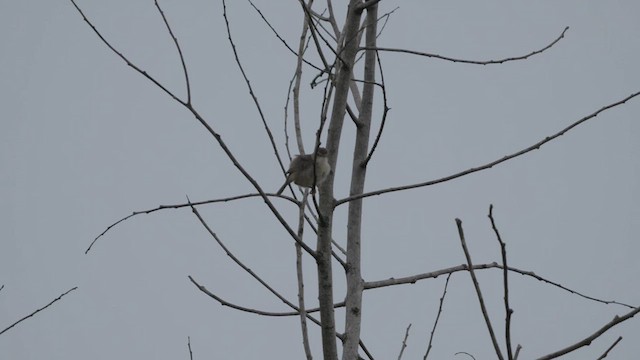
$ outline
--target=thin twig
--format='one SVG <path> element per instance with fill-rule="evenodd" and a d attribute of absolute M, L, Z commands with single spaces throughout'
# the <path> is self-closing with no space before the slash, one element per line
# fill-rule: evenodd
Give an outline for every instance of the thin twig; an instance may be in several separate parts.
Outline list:
<path fill-rule="evenodd" d="M 158 211 L 168 209 L 177 209 L 198 205 L 211 204 L 223 202 L 228 202 L 242 199 L 258 197 L 262 198 L 262 194 L 256 193 L 249 194 L 246 194 L 224 198 L 200 201 L 196 202 L 166 205 L 161 205 L 155 208 L 145 210 L 135 211 L 111 224 L 97 236 L 94 239 L 85 251 L 85 255 L 90 251 L 96 241 L 112 229 L 121 223 L 133 217 L 143 214 L 149 214 Z M 287 200 L 297 205 L 299 203 L 294 199 L 288 196 L 273 194 L 266 194 L 266 196 L 279 197 Z"/>
<path fill-rule="evenodd" d="M 299 53 L 292 49 L 289 45 L 280 35 L 266 18 L 259 8 L 250 0 L 247 0 L 254 9 L 260 16 L 265 23 L 279 40 L 280 40 L 289 51 L 297 57 L 302 58 L 302 62 L 310 66 L 319 71 L 324 71 L 324 70 L 310 62 L 306 60 L 302 57 L 302 53 Z"/>
<path fill-rule="evenodd" d="M 191 347 L 190 339 L 190 335 L 188 338 L 188 351 L 189 349 L 190 360 L 193 360 L 193 355 Z"/>
<path fill-rule="evenodd" d="M 32 317 L 39 312 L 46 309 L 53 304 L 69 293 L 77 289 L 79 287 L 73 287 L 60 295 L 46 305 L 36 310 L 20 319 L 4 329 L 4 330 L 0 331 L 0 335 L 1 335 L 23 321 L 31 317 Z"/>
<path fill-rule="evenodd" d="M 541 49 L 533 51 L 525 55 L 505 58 L 497 60 L 469 60 L 449 57 L 436 54 L 417 51 L 413 50 L 381 47 L 374 48 L 380 51 L 395 52 L 416 55 L 450 61 L 456 63 L 462 63 L 478 65 L 503 64 L 502 63 L 526 59 L 530 57 L 541 53 L 549 49 L 561 40 L 569 29 L 568 25 L 557 38 L 549 44 Z M 361 47 L 360 50 L 367 50 L 367 47 Z"/>
<path fill-rule="evenodd" d="M 431 331 L 427 349 L 425 354 L 422 360 L 426 360 L 432 348 L 433 338 L 441 315 L 446 294 L 450 278 L 453 273 L 449 273 L 446 279 L 445 284 L 442 295 L 439 301 L 439 306 L 436 318 Z"/>
<path fill-rule="evenodd" d="M 172 38 L 178 52 L 181 62 L 185 79 L 186 84 L 187 96 L 187 103 L 190 104 L 191 102 L 191 91 L 189 78 L 187 69 L 182 51 L 177 38 L 174 34 L 164 13 L 159 4 L 157 0 L 154 0 L 155 5 L 161 15 L 164 22 L 169 33 Z"/>
<path fill-rule="evenodd" d="M 465 257 L 466 258 L 470 276 L 476 292 L 481 310 L 483 316 L 494 348 L 498 359 L 502 360 L 504 359 L 496 338 L 484 301 L 481 290 L 474 271 L 470 253 L 467 247 L 462 226 L 462 221 L 457 218 L 455 219 L 457 226 L 460 240 Z"/>
<path fill-rule="evenodd" d="M 516 350 L 514 356 L 514 360 L 517 360 L 520 352 L 522 349 L 522 347 L 519 343 L 516 348 Z"/>
<path fill-rule="evenodd" d="M 381 26 L 379 31 L 377 37 L 381 36 L 381 35 L 386 27 L 391 15 L 397 10 L 399 9 L 398 5 L 397 7 L 380 16 L 378 20 L 379 21 L 384 18 L 385 20 Z"/>
<path fill-rule="evenodd" d="M 309 21 L 310 27 L 310 31 L 319 56 L 325 67 L 325 68 L 322 72 L 330 73 L 330 69 L 329 62 L 327 61 L 318 38 L 318 36 L 337 58 L 340 58 L 339 54 L 323 36 L 319 33 L 314 21 L 312 14 L 307 7 L 303 0 L 298 0 Z"/>
<path fill-rule="evenodd" d="M 623 322 L 633 317 L 640 312 L 640 307 L 638 307 L 624 315 L 620 317 L 616 315 L 611 321 L 603 326 L 594 333 L 575 343 L 565 348 L 544 356 L 537 359 L 540 360 L 546 360 L 553 359 L 559 357 L 576 350 L 582 347 L 590 345 L 592 341 L 596 339 L 610 329 L 618 324 Z"/>
<path fill-rule="evenodd" d="M 511 318 L 513 311 L 509 304 L 509 297 L 508 274 L 509 273 L 507 261 L 506 245 L 503 241 L 498 230 L 493 217 L 493 206 L 491 203 L 488 216 L 490 220 L 492 228 L 495 234 L 500 247 L 502 260 L 503 272 L 504 303 L 505 311 L 505 339 L 507 350 L 508 359 L 513 360 L 513 356 L 511 340 Z"/>
<path fill-rule="evenodd" d="M 601 360 L 607 357 L 609 352 L 622 340 L 622 336 L 619 336 L 609 348 L 599 357 L 598 358 L 597 360 Z"/>
<path fill-rule="evenodd" d="M 536 143 L 526 148 L 483 165 L 465 170 L 457 173 L 434 180 L 420 183 L 384 189 L 347 197 L 336 202 L 336 206 L 358 199 L 393 192 L 429 186 L 449 181 L 473 173 L 491 168 L 499 164 L 520 156 L 532 151 L 538 149 L 543 145 L 563 135 L 577 126 L 595 117 L 601 113 L 607 110 L 625 103 L 625 102 L 640 95 L 640 90 L 628 96 L 621 100 L 605 106 L 573 123 L 555 134 L 548 136 Z"/>
<path fill-rule="evenodd" d="M 226 8 L 226 1 L 222 0 L 223 6 L 223 16 L 225 23 L 227 33 L 227 37 L 231 46 L 234 56 L 234 58 L 246 84 L 262 122 L 278 162 L 283 172 L 287 171 L 278 150 L 274 137 L 263 113 L 262 108 L 245 71 L 239 58 L 236 46 L 232 38 L 231 31 Z"/>
<path fill-rule="evenodd" d="M 412 325 L 411 322 L 406 329 L 405 334 L 403 339 L 401 349 L 398 358 L 398 360 L 401 360 L 402 356 L 404 351 L 407 346 L 407 341 L 409 334 L 410 329 Z"/>
<path fill-rule="evenodd" d="M 470 354 L 471 353 L 463 352 L 457 352 L 453 355 L 466 355 L 473 359 L 474 360 L 475 360 L 475 357 Z"/>
<path fill-rule="evenodd" d="M 386 89 L 382 66 L 380 58 L 378 52 L 376 52 L 376 56 L 380 73 L 382 94 L 383 96 L 383 106 L 384 106 L 381 123 L 377 134 L 373 144 L 370 151 L 362 165 L 363 166 L 367 166 L 374 152 L 377 147 L 381 137 L 386 121 L 387 115 L 389 111 Z"/>

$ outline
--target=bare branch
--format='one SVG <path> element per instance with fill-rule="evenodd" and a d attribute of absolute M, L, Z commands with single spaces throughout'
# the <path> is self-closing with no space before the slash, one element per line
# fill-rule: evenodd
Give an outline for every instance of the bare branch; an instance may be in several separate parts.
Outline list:
<path fill-rule="evenodd" d="M 192 211 L 203 226 L 207 231 L 215 240 L 218 244 L 232 260 L 246 272 L 252 276 L 255 279 L 264 287 L 286 304 L 298 311 L 297 307 L 288 301 L 287 299 L 274 289 L 265 281 L 253 271 L 243 263 L 233 254 L 213 231 L 202 217 L 199 212 L 195 206 L 191 206 Z M 296 243 L 300 244 L 304 249 L 304 245 L 305 246 L 309 247 L 301 241 Z"/>
<path fill-rule="evenodd" d="M 287 316 L 299 316 L 299 311 L 285 313 L 269 312 L 248 308 L 233 304 L 225 301 L 205 288 L 205 287 L 199 284 L 190 276 L 189 277 L 190 281 L 202 292 L 218 301 L 224 306 L 228 306 L 241 311 L 260 315 L 280 317 Z M 317 325 L 321 326 L 320 322 L 309 314 L 313 312 L 318 312 L 320 308 L 315 308 L 307 310 L 307 318 Z M 369 359 L 373 359 L 373 357 L 362 340 L 360 340 L 359 344 L 361 348 L 365 353 Z M 335 308 L 345 307 L 343 302 L 334 305 Z M 343 334 L 335 333 L 335 336 L 340 339 L 344 338 Z M 293 309 L 297 309 L 294 305 Z"/>
<path fill-rule="evenodd" d="M 401 360 L 402 356 L 404 351 L 407 346 L 407 340 L 409 335 L 409 331 L 412 325 L 411 322 L 407 327 L 405 333 L 402 343 L 401 349 L 398 358 L 398 360 Z"/>
<path fill-rule="evenodd" d="M 120 52 L 111 45 L 102 35 L 97 29 L 88 19 L 83 12 L 76 3 L 75 0 L 70 0 L 85 22 L 91 27 L 94 32 L 106 46 L 122 59 L 129 66 L 149 80 L 157 86 L 167 94 L 173 99 L 183 105 L 187 105 L 187 103 L 180 99 L 170 91 L 166 88 L 159 82 L 145 71 L 141 69 L 130 61 Z"/>
<path fill-rule="evenodd" d="M 466 258 L 470 276 L 472 280 L 478 299 L 482 314 L 485 320 L 486 325 L 491 338 L 492 343 L 494 347 L 498 359 L 502 360 L 504 359 L 499 346 L 497 342 L 489 316 L 485 306 L 484 301 L 481 290 L 474 271 L 470 253 L 469 252 L 466 243 L 462 226 L 462 221 L 457 218 L 455 219 L 457 226 L 460 240 L 464 254 Z"/>
<path fill-rule="evenodd" d="M 233 201 L 242 199 L 258 197 L 262 198 L 262 194 L 256 193 L 250 193 L 252 194 L 247 194 L 218 199 L 200 201 L 198 202 L 187 203 L 167 205 L 161 205 L 155 208 L 151 209 L 136 211 L 118 220 L 110 225 L 92 241 L 89 247 L 85 251 L 85 255 L 90 251 L 96 241 L 103 236 L 114 227 L 127 220 L 138 215 L 145 214 L 149 214 L 158 211 L 168 209 L 178 209 L 186 207 L 208 204 Z M 299 203 L 294 199 L 288 196 L 273 194 L 266 194 L 266 196 L 279 197 L 287 200 L 297 205 Z"/>
<path fill-rule="evenodd" d="M 539 54 L 547 50 L 553 46 L 563 38 L 564 38 L 565 34 L 569 29 L 568 25 L 562 32 L 559 37 L 546 46 L 541 49 L 533 51 L 525 55 L 505 58 L 497 60 L 468 60 L 449 57 L 436 54 L 405 49 L 378 47 L 374 49 L 381 51 L 404 53 L 449 61 L 456 63 L 462 63 L 479 65 L 502 64 L 502 63 L 526 59 L 537 54 Z M 361 47 L 361 50 L 367 50 L 367 47 Z"/>
<path fill-rule="evenodd" d="M 383 104 L 384 108 L 381 123 L 376 137 L 370 151 L 362 165 L 363 166 L 367 166 L 374 152 L 377 147 L 381 137 L 386 121 L 387 115 L 390 109 L 388 106 L 387 96 L 386 89 L 381 61 L 378 53 L 376 50 L 376 57 L 380 73 L 382 94 L 383 96 Z"/>
<path fill-rule="evenodd" d="M 79 287 L 73 287 L 60 295 L 46 305 L 36 310 L 20 319 L 7 327 L 4 330 L 0 331 L 0 335 L 1 335 L 14 327 L 23 321 L 33 316 L 41 311 L 46 309 L 66 295 L 71 292 L 77 289 Z"/>
<path fill-rule="evenodd" d="M 550 354 L 538 358 L 538 360 L 547 360 L 556 358 L 576 350 L 582 347 L 590 345 L 592 341 L 596 339 L 610 329 L 618 324 L 623 322 L 633 317 L 640 312 L 640 307 L 637 307 L 626 314 L 620 317 L 616 315 L 611 321 L 603 326 L 595 332 L 574 344 Z"/>
<path fill-rule="evenodd" d="M 300 314 L 301 330 L 304 350 L 307 359 L 312 360 L 312 355 L 309 342 L 307 322 L 306 321 L 306 314 L 304 290 L 304 281 L 302 259 L 302 251 L 300 245 L 296 243 L 295 245 L 296 263 L 296 270 L 298 290 L 298 305 Z M 299 207 L 298 228 L 298 238 L 303 239 L 305 207 L 305 203 L 307 202 L 308 195 L 308 191 L 305 191 L 305 194 Z"/>
<path fill-rule="evenodd" d="M 263 316 L 272 317 L 291 317 L 300 315 L 300 311 L 280 312 L 274 312 L 261 310 L 245 307 L 240 305 L 234 304 L 223 299 L 209 290 L 204 286 L 195 281 L 190 275 L 189 277 L 190 281 L 202 292 L 215 300 L 224 306 L 227 306 L 236 310 L 243 311 L 241 312 L 251 313 Z M 314 308 L 308 309 L 307 308 L 306 313 L 308 319 L 311 319 L 309 314 L 319 312 L 319 308 L 318 307 Z M 344 302 L 334 304 L 334 308 L 340 308 L 344 307 Z"/>
<path fill-rule="evenodd" d="M 297 242 L 302 242 L 297 237 L 295 232 L 288 224 L 264 192 L 258 183 L 244 168 L 238 161 L 230 149 L 222 139 L 222 136 L 216 132 L 213 128 L 198 112 L 191 104 L 181 100 L 168 90 L 152 77 L 132 63 L 121 53 L 117 50 L 104 38 L 93 24 L 88 19 L 77 5 L 74 0 L 70 0 L 76 9 L 81 15 L 85 21 L 103 42 L 108 47 L 131 67 L 158 86 L 173 99 L 190 111 L 196 119 L 209 133 L 216 141 L 228 158 L 233 164 L 260 194 L 268 208 L 285 229 L 290 236 Z M 304 245 L 302 247 L 310 254 L 315 257 L 315 253 L 309 248 Z M 277 148 L 274 148 L 282 169 L 284 167 L 277 152 Z M 223 0 L 224 9 L 226 18 L 226 4 Z M 270 133 L 268 126 L 267 128 L 268 135 Z M 276 145 L 273 142 L 273 138 L 271 137 L 272 144 Z"/>
<path fill-rule="evenodd" d="M 199 284 L 193 277 L 189 275 L 188 277 L 193 284 L 202 292 L 212 298 L 218 302 L 223 306 L 227 306 L 236 310 L 244 312 L 251 313 L 263 316 L 276 317 L 281 317 L 298 316 L 300 313 L 300 311 L 296 310 L 292 312 L 273 312 L 260 310 L 246 307 L 231 303 L 223 299 L 217 295 L 210 291 L 204 286 Z M 311 309 L 306 312 L 308 314 L 314 312 L 314 309 Z M 319 311 L 316 308 L 315 311 Z"/>
<path fill-rule="evenodd" d="M 517 360 L 520 352 L 522 349 L 522 347 L 519 343 L 516 348 L 516 350 L 514 356 L 514 360 Z"/>
<path fill-rule="evenodd" d="M 190 360 L 193 360 L 193 355 L 191 347 L 190 338 L 189 336 L 188 339 L 188 351 L 189 349 Z"/>
<path fill-rule="evenodd" d="M 251 0 L 247 0 L 250 4 L 260 16 L 265 23 L 271 30 L 274 34 L 284 45 L 289 51 L 297 57 L 301 58 L 301 61 L 319 71 L 323 72 L 323 69 L 304 59 L 301 52 L 297 52 L 292 48 L 288 44 L 280 35 L 266 18 L 261 11 Z"/>
<path fill-rule="evenodd" d="M 286 171 L 285 165 L 283 163 L 272 133 L 268 125 L 265 117 L 257 97 L 254 92 L 253 88 L 240 61 L 236 46 L 232 38 L 229 22 L 226 9 L 226 1 L 222 0 L 223 6 L 223 17 L 225 21 L 227 36 L 233 52 L 236 63 L 243 77 L 253 100 L 271 144 L 275 155 L 283 173 Z"/>
<path fill-rule="evenodd" d="M 303 23 L 303 28 L 300 36 L 298 48 L 298 54 L 295 73 L 294 77 L 295 81 L 292 88 L 293 96 L 294 120 L 294 127 L 299 154 L 304 154 L 305 152 L 302 136 L 300 113 L 300 106 L 299 102 L 300 98 L 300 88 L 302 77 L 302 64 L 304 52 L 306 48 L 305 46 L 308 30 L 309 32 L 309 22 L 313 19 L 305 15 Z M 314 0 L 309 0 L 309 8 L 313 1 Z"/>
<path fill-rule="evenodd" d="M 492 228 L 496 236 L 498 242 L 500 246 L 501 252 L 503 271 L 504 302 L 505 312 L 505 339 L 507 350 L 508 359 L 511 360 L 514 358 L 512 350 L 511 337 L 511 318 L 513 311 L 510 306 L 509 303 L 508 268 L 507 260 L 506 245 L 503 241 L 498 230 L 493 217 L 493 206 L 491 203 L 488 216 L 490 220 Z"/>
<path fill-rule="evenodd" d="M 469 356 L 471 358 L 474 360 L 475 360 L 475 357 L 474 357 L 470 354 L 466 352 L 457 352 L 453 355 L 460 355 L 460 354 Z"/>
<path fill-rule="evenodd" d="M 381 26 L 377 36 L 379 37 L 383 32 L 390 18 L 391 14 L 393 14 L 397 9 L 398 11 L 399 7 L 395 7 L 395 8 L 390 11 L 389 11 L 381 16 L 380 16 L 378 20 L 385 19 L 384 23 Z"/>
<path fill-rule="evenodd" d="M 333 65 L 329 65 L 329 62 L 327 61 L 318 38 L 318 36 L 337 58 L 340 58 L 339 54 L 323 36 L 319 32 L 313 20 L 313 15 L 309 9 L 306 5 L 303 0 L 298 0 L 304 12 L 308 19 L 308 22 L 310 26 L 310 31 L 319 56 L 325 67 L 325 69 L 321 71 L 330 74 L 330 70 Z"/>
<path fill-rule="evenodd" d="M 468 270 L 468 266 L 465 264 L 460 265 L 435 271 L 396 279 L 392 278 L 385 280 L 373 281 L 365 282 L 364 286 L 365 290 L 405 284 L 413 284 L 420 280 L 432 278 L 436 278 L 442 275 Z M 605 304 L 613 304 L 623 306 L 635 310 L 635 306 L 612 300 L 603 300 L 583 294 L 540 276 L 531 271 L 527 271 L 512 267 L 508 267 L 509 271 L 515 272 L 525 276 L 531 277 L 578 296 L 589 300 Z M 501 269 L 504 267 L 494 262 L 489 264 L 480 264 L 472 266 L 474 270 L 495 269 Z"/>
<path fill-rule="evenodd" d="M 632 94 L 619 101 L 609 104 L 586 116 L 568 126 L 555 134 L 548 136 L 536 143 L 526 148 L 483 165 L 465 170 L 457 173 L 434 180 L 420 183 L 389 188 L 370 192 L 359 195 L 350 196 L 340 200 L 336 201 L 336 207 L 345 203 L 358 199 L 393 192 L 423 187 L 430 186 L 448 181 L 473 173 L 488 169 L 492 167 L 540 148 L 543 145 L 563 135 L 577 126 L 595 117 L 605 111 L 625 103 L 630 100 L 640 95 L 640 91 Z"/>
<path fill-rule="evenodd" d="M 191 91 L 188 73 L 183 54 L 177 38 L 174 34 L 163 11 L 160 6 L 157 0 L 154 0 L 155 5 L 158 10 L 175 45 L 179 55 L 181 62 L 185 79 L 186 84 L 187 96 L 187 103 L 191 103 Z"/>
<path fill-rule="evenodd" d="M 320 196 L 319 227 L 316 255 L 316 260 L 318 272 L 318 285 L 322 324 L 322 346 L 325 359 L 337 359 L 337 346 L 334 335 L 336 329 L 333 305 L 333 286 L 331 260 L 331 247 L 333 216 L 335 205 L 335 200 L 333 196 L 333 189 L 336 166 L 348 98 L 352 67 L 357 51 L 358 44 L 351 41 L 356 36 L 362 13 L 354 11 L 353 6 L 355 6 L 358 0 L 350 0 L 344 27 L 341 37 L 346 40 L 339 43 L 338 47 L 341 57 L 335 61 L 336 68 L 335 85 L 335 94 L 333 98 L 331 117 L 328 130 L 326 147 L 328 151 L 330 165 L 334 171 L 330 172 L 326 179 L 321 186 Z M 323 99 L 323 109 L 326 102 Z"/>
<path fill-rule="evenodd" d="M 230 258 L 239 266 L 248 273 L 262 285 L 284 303 L 297 312 L 292 315 L 299 315 L 300 309 L 280 294 L 262 279 L 254 272 L 246 266 L 234 255 L 230 251 L 219 238 L 211 229 L 194 206 L 191 206 L 193 212 L 200 222 Z M 276 313 L 268 313 L 253 309 L 243 307 L 228 303 L 209 291 L 203 286 L 199 285 L 190 275 L 189 279 L 204 293 L 215 299 L 223 305 L 230 306 L 238 310 L 269 316 L 289 316 L 287 315 L 276 315 Z M 308 314 L 311 311 L 307 311 L 307 318 L 324 329 L 324 324 Z M 363 342 L 361 340 L 359 346 L 371 357 Z M 343 335 L 339 334 L 334 330 L 333 332 L 334 336 L 343 339 Z M 343 306 L 345 305 L 335 304 L 331 304 L 331 308 Z M 301 242 L 300 244 L 303 248 L 307 245 Z"/>
<path fill-rule="evenodd" d="M 597 360 L 601 360 L 607 357 L 609 352 L 622 340 L 622 336 L 619 336 L 609 348 L 599 357 L 598 358 Z"/>
<path fill-rule="evenodd" d="M 362 214 L 363 205 L 362 201 L 354 201 L 349 204 L 347 218 L 347 254 L 346 293 L 345 330 L 346 340 L 343 344 L 343 359 L 355 359 L 358 354 L 358 342 L 361 336 L 362 314 L 362 304 L 363 282 L 361 270 Z M 376 51 L 366 51 L 363 71 L 366 82 L 362 89 L 362 99 L 361 110 L 359 114 L 353 153 L 351 181 L 349 194 L 363 194 L 367 170 L 362 164 L 366 159 L 370 138 L 375 86 L 376 60 Z M 377 15 L 378 7 L 375 5 L 368 8 L 364 22 L 366 44 L 372 46 L 376 45 L 377 25 Z M 344 67 L 341 71 L 348 71 Z"/>
<path fill-rule="evenodd" d="M 433 325 L 430 336 L 428 344 L 427 350 L 422 360 L 426 360 L 432 348 L 432 344 L 435 332 L 441 315 L 444 302 L 447 291 L 449 281 L 452 274 L 453 273 L 449 273 L 446 279 L 445 284 L 442 295 L 439 301 L 439 306 L 436 318 Z"/>

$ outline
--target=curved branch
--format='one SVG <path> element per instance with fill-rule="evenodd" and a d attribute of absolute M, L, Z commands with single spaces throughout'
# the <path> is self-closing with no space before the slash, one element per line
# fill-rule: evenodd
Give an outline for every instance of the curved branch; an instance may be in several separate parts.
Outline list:
<path fill-rule="evenodd" d="M 468 266 L 465 264 L 460 265 L 431 272 L 396 279 L 392 278 L 385 280 L 373 281 L 365 282 L 364 286 L 365 290 L 397 285 L 412 284 L 424 279 L 435 278 L 439 276 L 462 271 L 468 271 Z M 578 296 L 589 300 L 605 304 L 613 304 L 626 307 L 632 309 L 636 308 L 634 306 L 612 300 L 604 300 L 586 295 L 540 276 L 531 271 L 522 270 L 514 267 L 508 267 L 508 270 L 526 276 L 531 277 Z M 503 269 L 502 265 L 494 262 L 487 264 L 477 264 L 473 265 L 473 270 L 496 269 Z"/>
<path fill-rule="evenodd" d="M 300 316 L 300 311 L 280 312 L 274 312 L 254 309 L 231 303 L 214 294 L 204 286 L 199 284 L 192 276 L 188 276 L 191 282 L 202 292 L 217 301 L 222 305 L 244 312 L 251 313 L 263 316 L 274 317 L 285 317 Z M 306 310 L 306 314 L 314 313 L 319 311 L 319 308 L 314 308 Z M 335 304 L 335 308 L 344 307 L 344 302 Z"/>
<path fill-rule="evenodd" d="M 258 197 L 262 198 L 262 195 L 258 193 L 252 193 L 250 194 L 246 194 L 225 198 L 178 204 L 166 205 L 161 205 L 155 208 L 144 210 L 136 211 L 118 220 L 110 225 L 92 241 L 88 248 L 85 251 L 85 255 L 89 252 L 97 240 L 103 236 L 113 228 L 127 220 L 138 215 L 145 214 L 149 214 L 158 211 L 168 209 L 176 209 L 198 205 L 211 204 L 221 202 L 226 202 L 248 198 Z M 272 194 L 264 194 L 267 196 L 278 197 L 289 201 L 297 205 L 298 203 L 296 200 L 288 196 Z"/>
<path fill-rule="evenodd" d="M 384 77 L 383 70 L 380 58 L 378 53 L 376 50 L 376 58 L 378 66 L 380 73 L 381 82 L 380 86 L 382 91 L 383 99 L 383 112 L 381 121 L 379 129 L 370 151 L 362 165 L 366 167 L 371 159 L 372 156 L 377 147 L 382 135 L 386 121 L 387 115 L 390 109 L 387 98 L 386 87 Z"/>
<path fill-rule="evenodd" d="M 186 84 L 187 96 L 187 103 L 191 103 L 191 91 L 189 78 L 187 69 L 182 51 L 177 38 L 173 33 L 173 32 L 166 17 L 157 0 L 154 0 L 155 5 L 159 12 L 162 17 L 168 31 L 177 49 L 182 66 Z"/>
<path fill-rule="evenodd" d="M 640 91 L 632 94 L 621 100 L 605 106 L 573 123 L 555 134 L 548 136 L 536 143 L 526 148 L 483 165 L 465 170 L 457 173 L 434 180 L 420 183 L 389 188 L 352 196 L 336 201 L 335 205 L 336 207 L 345 203 L 358 199 L 393 192 L 429 186 L 445 182 L 473 173 L 488 169 L 492 167 L 540 148 L 543 145 L 563 135 L 577 126 L 595 117 L 605 111 L 625 103 L 631 99 L 640 95 Z"/>
<path fill-rule="evenodd" d="M 533 51 L 525 55 L 505 58 L 497 60 L 468 60 L 449 57 L 432 53 L 421 52 L 413 50 L 393 48 L 375 47 L 376 48 L 361 47 L 360 50 L 366 50 L 371 49 L 381 51 L 403 53 L 450 61 L 456 63 L 461 63 L 479 65 L 483 65 L 500 64 L 513 61 L 522 60 L 541 53 L 549 49 L 561 40 L 569 29 L 568 25 L 556 39 L 546 46 L 538 50 Z"/>

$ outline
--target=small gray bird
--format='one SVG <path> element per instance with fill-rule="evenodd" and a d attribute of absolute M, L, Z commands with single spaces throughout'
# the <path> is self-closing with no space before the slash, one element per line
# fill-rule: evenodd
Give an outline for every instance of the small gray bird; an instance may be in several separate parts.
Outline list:
<path fill-rule="evenodd" d="M 277 193 L 278 195 L 282 193 L 288 184 L 292 182 L 302 187 L 311 188 L 314 184 L 314 178 L 313 155 L 308 154 L 306 155 L 298 155 L 292 160 L 289 168 L 286 174 L 287 178 L 285 182 Z M 328 153 L 326 149 L 322 147 L 318 149 L 315 159 L 315 185 L 318 186 L 324 181 L 331 170 L 327 157 Z"/>

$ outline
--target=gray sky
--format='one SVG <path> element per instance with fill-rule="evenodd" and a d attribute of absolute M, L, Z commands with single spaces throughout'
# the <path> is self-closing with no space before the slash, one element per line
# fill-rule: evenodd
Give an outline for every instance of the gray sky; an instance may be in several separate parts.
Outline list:
<path fill-rule="evenodd" d="M 254 191 L 195 119 L 151 83 L 130 69 L 101 43 L 68 1 L 0 1 L 0 168 L 0 287 L 0 330 L 76 285 L 80 288 L 45 311 L 0 336 L 0 359 L 188 359 L 187 336 L 191 336 L 194 358 L 297 359 L 303 357 L 298 318 L 265 318 L 226 309 L 198 291 L 187 279 L 188 274 L 229 302 L 270 311 L 289 311 L 228 259 L 188 210 L 170 210 L 134 218 L 112 230 L 85 256 L 84 249 L 106 226 L 133 211 L 168 204 L 225 197 Z M 463 59 L 486 60 L 525 54 L 545 46 L 570 25 L 565 38 L 548 51 L 524 61 L 488 66 L 465 65 L 401 54 L 381 53 L 391 110 L 380 145 L 368 171 L 367 191 L 431 180 L 497 159 L 534 143 L 606 105 L 640 90 L 640 30 L 638 1 L 547 1 L 521 3 L 496 1 L 381 1 L 381 14 L 397 7 L 378 42 L 380 46 L 414 49 Z M 597 298 L 640 305 L 638 237 L 640 230 L 640 98 L 604 113 L 536 151 L 495 168 L 440 185 L 370 198 L 364 202 L 363 275 L 367 281 L 422 273 L 464 263 L 453 218 L 461 217 L 475 263 L 499 261 L 499 249 L 486 216 L 491 203 L 512 264 Z M 223 137 L 245 167 L 267 190 L 275 191 L 283 180 L 255 108 L 235 64 L 226 35 L 220 1 L 162 2 L 164 9 L 182 45 L 191 76 L 194 105 Z M 513 339 L 524 346 L 523 358 L 533 358 L 571 344 L 627 310 L 621 306 L 596 304 L 528 278 L 512 275 Z M 293 243 L 259 199 L 201 207 L 211 227 L 242 260 L 293 301 L 296 293 Z M 378 360 L 397 357 L 406 326 L 413 323 L 404 359 L 422 358 L 445 280 L 440 278 L 409 285 L 370 291 L 364 297 L 362 338 Z M 95 2 L 78 2 L 106 37 L 123 53 L 182 97 L 186 93 L 178 55 L 151 0 Z M 279 145 L 283 145 L 283 108 L 295 61 L 246 1 L 229 1 L 228 11 L 239 54 Z M 495 357 L 467 273 L 453 275 L 432 352 L 432 359 L 460 358 L 452 354 L 463 350 L 482 360 Z M 630 359 L 640 353 L 640 320 L 633 318 L 567 359 L 597 358 L 619 335 L 625 337 L 609 356 L 613 359 Z M 295 1 L 279 2 L 255 1 L 288 43 L 295 45 L 301 28 L 301 10 Z M 478 275 L 497 331 L 502 334 L 503 307 L 500 271 L 488 270 Z M 306 147 L 310 149 L 319 117 L 321 89 L 304 86 L 302 105 Z M 336 179 L 336 198 L 348 193 L 354 127 L 346 121 Z M 307 305 L 315 305 L 315 271 L 306 257 Z M 336 213 L 335 238 L 344 243 L 346 206 Z M 290 222 L 295 222 L 295 208 L 281 200 L 277 204 Z M 312 347 L 320 357 L 319 330 L 311 325 Z M 337 273 L 336 300 L 344 297 L 343 277 Z M 307 67 L 303 84 L 308 84 L 317 73 Z M 340 20 L 344 18 L 343 2 L 336 2 Z M 337 311 L 338 325 L 343 323 L 343 311 Z"/>

